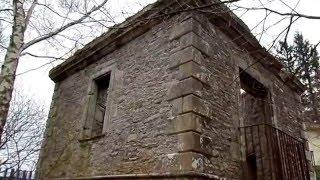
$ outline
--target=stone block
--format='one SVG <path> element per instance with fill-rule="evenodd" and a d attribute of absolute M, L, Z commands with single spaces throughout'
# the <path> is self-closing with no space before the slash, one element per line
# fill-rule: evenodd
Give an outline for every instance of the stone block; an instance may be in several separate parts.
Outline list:
<path fill-rule="evenodd" d="M 174 99 L 171 101 L 172 109 L 172 115 L 175 116 L 176 116 L 182 113 L 183 111 L 183 106 L 182 99 L 184 98 L 176 98 L 178 99 Z"/>
<path fill-rule="evenodd" d="M 184 153 L 180 154 L 179 161 L 180 166 L 181 170 L 188 171 L 203 171 L 204 167 L 204 159 L 203 155 L 196 153 L 190 152 L 188 153 Z"/>
<path fill-rule="evenodd" d="M 185 152 L 181 153 L 167 154 L 167 156 L 163 161 L 163 165 L 165 165 L 168 171 L 175 173 L 180 172 L 180 173 L 185 172 L 203 172 L 205 166 L 204 159 L 205 158 L 202 154 L 194 152 Z"/>
<path fill-rule="evenodd" d="M 177 134 L 178 138 L 178 146 L 179 152 L 196 152 L 208 155 L 210 155 L 210 139 L 207 137 L 195 132 L 187 132 L 183 133 Z"/>
<path fill-rule="evenodd" d="M 204 84 L 209 85 L 209 81 L 208 72 L 206 72 L 205 68 L 201 66 L 193 61 L 190 61 L 186 63 L 179 66 L 179 72 L 178 77 L 180 80 L 185 79 L 191 77 L 195 78 L 202 82 Z"/>
<path fill-rule="evenodd" d="M 182 114 L 173 119 L 172 122 L 171 127 L 169 131 L 170 134 L 174 134 L 191 131 L 194 132 L 200 133 L 200 135 L 203 131 L 203 128 L 205 119 L 202 117 L 190 112 L 191 113 Z"/>
<path fill-rule="evenodd" d="M 179 66 L 179 78 L 180 80 L 185 79 L 191 77 L 193 77 L 193 75 L 203 72 L 203 71 L 200 66 L 200 65 L 192 61 L 190 61 L 188 62 L 183 64 Z"/>
<path fill-rule="evenodd" d="M 184 35 L 180 38 L 180 42 L 182 47 L 188 47 L 192 46 L 199 50 L 200 51 L 207 56 L 214 55 L 212 51 L 212 48 L 209 43 L 197 34 L 193 32 L 190 32 Z"/>
<path fill-rule="evenodd" d="M 190 95 L 183 97 L 183 110 L 181 110 L 185 113 L 189 112 L 193 112 L 202 116 L 204 116 L 211 119 L 213 115 L 212 112 L 213 107 L 212 109 L 211 107 L 212 105 L 204 100 L 196 96 L 191 94 L 192 95 Z"/>
<path fill-rule="evenodd" d="M 196 96 L 201 96 L 201 91 L 203 87 L 202 83 L 198 80 L 194 78 L 190 77 L 192 78 L 185 79 L 181 81 L 176 84 L 173 84 L 169 90 L 168 95 L 168 100 L 170 100 L 184 96 L 191 94 L 198 95 Z"/>
<path fill-rule="evenodd" d="M 185 63 L 190 61 L 194 61 L 196 63 L 200 65 L 203 64 L 204 60 L 204 58 L 201 52 L 195 48 L 191 46 L 178 50 L 180 51 L 177 51 L 171 55 L 170 56 L 170 68 L 172 69 L 177 67 Z"/>
<path fill-rule="evenodd" d="M 172 29 L 172 31 L 169 38 L 171 41 L 177 39 L 186 34 L 190 32 L 198 33 L 201 29 L 202 28 L 200 23 L 196 20 L 195 21 L 194 17 L 188 17 L 190 18 L 186 19 L 180 23 L 176 24 Z"/>

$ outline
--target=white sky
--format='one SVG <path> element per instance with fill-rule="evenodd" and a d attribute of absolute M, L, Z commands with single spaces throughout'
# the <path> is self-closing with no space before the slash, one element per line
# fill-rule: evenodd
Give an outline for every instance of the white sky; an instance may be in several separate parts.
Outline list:
<path fill-rule="evenodd" d="M 23 57 L 20 61 L 18 68 L 18 74 L 23 73 L 22 75 L 17 75 L 15 87 L 29 96 L 31 96 L 41 103 L 44 103 L 46 107 L 49 107 L 51 102 L 51 97 L 53 92 L 54 84 L 48 76 L 50 70 L 51 68 L 63 61 L 53 63 L 45 66 L 39 69 L 25 73 L 27 71 L 31 70 L 49 62 L 50 60 L 41 59 L 37 58 Z M 114 15 L 119 18 L 115 20 L 120 22 L 124 20 L 122 13 L 129 14 L 133 14 L 138 11 L 142 9 L 143 7 L 149 3 L 155 2 L 155 0 L 110 0 L 108 7 L 112 14 L 116 14 Z M 34 54 L 39 54 L 38 52 L 43 51 L 43 47 L 33 46 L 31 51 L 36 53 Z"/>
<path fill-rule="evenodd" d="M 16 86 L 17 89 L 23 89 L 24 92 L 27 93 L 43 103 L 48 107 L 50 104 L 54 85 L 48 76 L 48 72 L 54 65 L 49 65 L 37 70 L 18 76 Z M 304 36 L 314 44 L 320 40 L 320 20 L 309 20 L 300 18 L 292 27 L 292 32 L 289 37 L 291 38 L 294 32 L 298 31 L 302 32 Z M 109 7 L 113 14 L 117 14 L 123 12 L 121 11 L 134 13 L 139 10 L 142 6 L 155 1 L 156 0 L 110 0 Z M 297 7 L 296 11 L 304 14 L 320 16 L 319 6 L 320 8 L 320 0 L 301 0 Z M 49 62 L 42 59 L 28 58 L 22 58 L 18 70 L 18 74 L 37 67 L 42 64 Z M 251 29 L 264 17 L 265 12 L 261 11 L 259 12 L 252 12 L 244 14 L 241 18 Z M 272 28 L 266 33 L 264 35 L 261 42 L 266 48 L 270 43 L 287 24 L 282 23 Z M 291 10 L 278 0 L 260 0 L 263 2 L 271 2 L 266 6 L 285 12 L 290 12 Z M 241 0 L 241 4 L 254 6 L 255 2 L 259 4 L 259 0 Z M 298 0 L 282 0 L 293 8 Z M 270 22 L 265 23 L 267 26 L 273 23 L 280 18 L 276 16 L 270 16 Z M 41 47 L 33 47 L 33 51 L 37 52 L 42 50 Z M 261 25 L 252 32 L 257 33 L 261 32 Z M 238 14 L 242 14 L 240 11 Z M 288 23 L 287 19 L 286 23 Z"/>

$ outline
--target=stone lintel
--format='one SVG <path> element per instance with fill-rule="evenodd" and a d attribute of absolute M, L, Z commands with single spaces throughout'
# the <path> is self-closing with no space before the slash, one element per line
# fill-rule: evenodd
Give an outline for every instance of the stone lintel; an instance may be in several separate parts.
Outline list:
<path fill-rule="evenodd" d="M 176 99 L 177 98 L 191 94 L 202 97 L 201 96 L 201 91 L 203 87 L 202 83 L 198 80 L 192 77 L 179 81 L 178 83 L 172 85 L 168 93 L 168 100 Z"/>

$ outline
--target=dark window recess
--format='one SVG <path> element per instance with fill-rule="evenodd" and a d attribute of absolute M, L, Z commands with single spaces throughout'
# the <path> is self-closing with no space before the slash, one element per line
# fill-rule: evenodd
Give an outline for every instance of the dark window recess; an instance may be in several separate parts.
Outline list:
<path fill-rule="evenodd" d="M 106 109 L 106 105 L 108 94 L 108 90 L 110 82 L 110 74 L 109 74 L 95 80 L 96 85 L 97 89 L 97 96 L 96 100 L 94 117 L 92 127 L 92 136 L 98 136 L 102 134 L 104 121 L 105 113 Z"/>
<path fill-rule="evenodd" d="M 258 176 L 257 175 L 258 168 L 257 170 L 257 165 L 256 161 L 257 163 L 256 155 L 254 154 L 250 154 L 252 155 L 248 155 L 247 158 L 248 174 L 247 178 L 249 179 L 247 180 L 257 180 Z"/>
<path fill-rule="evenodd" d="M 244 123 L 247 127 L 247 125 L 252 125 L 261 123 L 266 122 L 271 122 L 271 107 L 269 98 L 268 94 L 268 89 L 261 83 L 244 71 L 240 69 L 240 81 L 241 87 L 240 91 L 241 95 L 241 104 L 242 118 L 244 119 Z"/>

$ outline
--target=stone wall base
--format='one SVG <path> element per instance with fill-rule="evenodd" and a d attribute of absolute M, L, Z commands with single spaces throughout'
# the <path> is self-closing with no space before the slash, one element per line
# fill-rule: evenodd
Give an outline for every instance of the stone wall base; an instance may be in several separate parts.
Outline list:
<path fill-rule="evenodd" d="M 58 180 L 105 180 L 114 179 L 129 180 L 133 179 L 146 180 L 158 179 L 167 180 L 179 179 L 192 180 L 227 180 L 229 179 L 219 177 L 214 175 L 199 173 L 189 172 L 191 173 L 183 173 L 179 174 L 175 173 L 161 174 L 133 174 L 115 175 L 95 176 L 90 177 L 72 178 L 58 178 L 54 180 Z"/>

